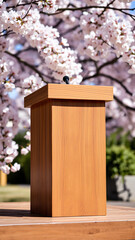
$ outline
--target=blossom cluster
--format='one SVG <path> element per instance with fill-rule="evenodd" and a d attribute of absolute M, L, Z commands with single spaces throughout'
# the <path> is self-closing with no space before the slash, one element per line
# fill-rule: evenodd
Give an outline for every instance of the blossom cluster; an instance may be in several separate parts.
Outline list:
<path fill-rule="evenodd" d="M 60 18 L 61 19 L 68 25 L 73 27 L 74 26 L 77 24 L 79 24 L 79 20 L 78 17 L 75 16 L 74 11 L 72 14 L 68 9 L 67 11 L 61 12 L 57 15 L 56 14 L 56 18 Z M 71 0 L 56 0 L 56 3 L 59 8 L 65 8 L 69 5 L 70 1 Z M 76 7 L 80 7 L 83 6 L 83 1 L 80 1 L 72 0 L 72 4 L 76 6 Z"/>
<path fill-rule="evenodd" d="M 79 75 L 82 72 L 81 65 L 82 64 L 76 63 L 76 52 L 68 47 L 63 46 L 68 44 L 67 43 L 63 38 L 60 42 L 58 41 L 59 33 L 56 29 L 48 26 L 44 26 L 44 25 L 40 23 L 40 15 L 38 9 L 34 9 L 29 11 L 29 15 L 24 18 L 23 20 L 23 16 L 25 16 L 26 12 L 25 10 L 20 10 L 22 11 L 14 12 L 12 9 L 10 12 L 4 11 L 2 15 L 2 18 L 3 24 L 6 28 L 9 27 L 15 32 L 20 34 L 25 37 L 32 47 L 36 47 L 40 53 L 41 55 L 45 60 L 47 67 L 53 70 L 53 76 L 57 79 L 62 80 L 64 75 L 68 75 L 70 78 L 73 82 L 78 84 L 80 83 L 82 79 Z M 75 79 L 79 79 L 78 81 L 73 81 Z"/>
<path fill-rule="evenodd" d="M 15 81 L 14 76 L 14 71 L 13 73 L 12 68 L 8 62 L 6 57 L 2 57 L 0 60 L 0 84 L 3 84 L 5 88 L 8 91 L 6 92 L 11 91 L 15 88 L 14 81 Z"/>
<path fill-rule="evenodd" d="M 107 5 L 116 7 L 119 6 L 119 8 L 124 7 L 128 7 L 130 2 L 132 2 L 132 0 L 117 0 L 113 1 L 107 0 L 84 0 L 85 3 L 89 6 L 107 6 Z"/>
<path fill-rule="evenodd" d="M 90 13 L 84 12 L 81 18 L 80 23 L 84 36 L 84 41 L 85 41 L 84 45 L 79 46 L 80 50 L 81 48 L 81 54 L 83 51 L 94 60 L 98 60 L 101 58 L 108 58 L 111 52 L 114 52 L 117 56 L 118 58 L 120 55 L 129 54 L 129 59 L 132 54 L 130 49 L 134 41 L 134 36 L 132 30 L 132 26 L 130 22 L 125 19 L 123 19 L 116 15 L 113 10 L 108 10 L 103 13 L 101 9 L 96 9 L 91 11 Z M 132 67 L 132 72 L 134 68 L 135 67 Z M 101 17 L 99 17 L 100 15 L 101 13 Z M 125 59 L 124 57 L 123 60 Z"/>
<path fill-rule="evenodd" d="M 31 150 L 31 146 L 29 143 L 26 147 L 21 149 L 21 154 L 25 155 Z M 30 134 L 30 131 L 27 131 L 24 137 L 25 139 L 30 141 L 30 136 L 31 138 Z"/>
<path fill-rule="evenodd" d="M 123 55 L 123 60 L 128 63 L 130 63 L 128 64 L 132 67 L 131 68 L 128 72 L 134 74 L 135 72 L 135 45 L 134 45 L 130 47 L 129 51 L 125 52 Z"/>
<path fill-rule="evenodd" d="M 99 5 L 105 6 L 111 1 L 107 0 L 96 0 L 98 1 L 94 0 L 85 0 L 86 4 L 87 2 L 87 5 L 91 6 L 94 5 L 94 6 L 98 5 L 101 6 Z"/>
<path fill-rule="evenodd" d="M 1 86 L 0 91 L 0 171 L 1 169 L 4 173 L 9 174 L 10 170 L 13 172 L 15 172 L 19 170 L 20 169 L 20 165 L 16 163 L 13 166 L 12 163 L 14 159 L 18 154 L 17 148 L 18 150 L 18 145 L 12 140 L 16 133 L 16 131 L 18 123 L 18 119 L 16 106 L 14 101 L 11 102 L 11 100 L 8 95 L 5 91 L 4 87 L 2 88 Z"/>
<path fill-rule="evenodd" d="M 45 1 L 41 0 L 38 2 L 38 7 L 42 9 L 43 11 L 44 12 L 53 13 L 57 10 L 58 6 L 56 4 L 56 0 L 43 0 Z"/>
<path fill-rule="evenodd" d="M 40 77 L 39 78 L 38 74 L 34 75 L 31 75 L 23 80 L 22 85 L 23 90 L 24 88 L 24 94 L 27 95 L 28 95 L 36 90 L 40 88 L 44 85 L 44 83 Z"/>
<path fill-rule="evenodd" d="M 129 3 L 133 1 L 131 0 L 119 0 L 119 2 Z"/>

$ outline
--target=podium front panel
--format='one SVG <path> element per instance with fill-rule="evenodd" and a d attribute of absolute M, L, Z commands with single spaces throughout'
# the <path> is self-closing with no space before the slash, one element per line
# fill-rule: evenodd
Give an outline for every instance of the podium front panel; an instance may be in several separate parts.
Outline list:
<path fill-rule="evenodd" d="M 105 123 L 105 101 L 79 101 L 53 100 L 52 103 L 52 177 L 52 216 L 74 216 L 97 215 L 106 215 L 106 158 Z"/>

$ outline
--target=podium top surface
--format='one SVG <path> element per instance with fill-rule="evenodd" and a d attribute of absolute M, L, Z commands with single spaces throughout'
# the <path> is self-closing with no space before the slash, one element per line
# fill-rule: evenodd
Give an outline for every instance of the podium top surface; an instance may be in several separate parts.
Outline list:
<path fill-rule="evenodd" d="M 81 85 L 77 85 L 57 84 L 48 84 L 36 91 L 29 95 L 24 98 L 24 107 L 31 107 L 31 106 L 48 99 L 61 99 L 80 100 L 88 100 L 107 101 L 112 101 L 113 99 L 113 87 L 111 86 L 97 86 Z"/>

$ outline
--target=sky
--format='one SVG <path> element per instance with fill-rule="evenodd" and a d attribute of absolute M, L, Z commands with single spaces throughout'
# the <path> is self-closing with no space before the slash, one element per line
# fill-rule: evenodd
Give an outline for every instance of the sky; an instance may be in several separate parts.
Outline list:
<path fill-rule="evenodd" d="M 135 8 L 135 2 L 134 0 L 131 4 L 131 8 Z M 133 11 L 130 12 L 135 14 L 135 10 Z"/>

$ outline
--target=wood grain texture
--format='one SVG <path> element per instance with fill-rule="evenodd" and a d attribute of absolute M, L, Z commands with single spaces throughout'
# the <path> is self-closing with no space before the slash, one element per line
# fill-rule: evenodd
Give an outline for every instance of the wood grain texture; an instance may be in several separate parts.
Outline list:
<path fill-rule="evenodd" d="M 49 100 L 32 106 L 31 113 L 31 196 L 31 212 L 45 216 L 74 216 L 97 215 L 106 215 L 106 177 L 105 138 L 105 105 L 104 101 L 89 101 Z"/>
<path fill-rule="evenodd" d="M 24 107 L 30 107 L 35 104 L 43 101 L 47 99 L 48 97 L 48 85 L 47 85 L 43 87 L 29 95 L 24 98 Z"/>
<path fill-rule="evenodd" d="M 90 100 L 94 100 L 109 101 L 113 100 L 113 87 L 109 86 L 95 86 L 77 85 L 57 84 L 49 84 L 29 95 L 24 98 L 24 106 L 26 107 L 30 107 L 35 104 L 45 100 L 48 99 L 63 99 Z"/>
<path fill-rule="evenodd" d="M 92 216 L 72 217 L 43 217 L 31 214 L 30 209 L 30 203 L 28 202 L 18 202 L 20 203 L 12 202 L 2 202 L 4 203 L 0 203 L 0 226 L 6 227 L 5 226 L 29 225 L 52 224 L 50 225 L 59 224 L 63 224 L 84 223 L 90 223 L 95 222 L 93 223 L 104 222 L 122 222 L 133 221 L 135 224 L 135 207 L 115 206 L 108 204 L 107 205 L 107 215 L 105 216 Z"/>
<path fill-rule="evenodd" d="M 0 228 L 0 239 L 3 240 L 12 240 L 10 239 L 17 240 L 35 240 L 39 239 L 42 240 L 135 240 L 135 222 L 120 222 L 114 223 L 94 223 L 72 224 L 51 225 L 29 226 L 20 226 L 4 227 Z"/>
<path fill-rule="evenodd" d="M 86 217 L 80 217 L 64 218 L 66 217 L 58 218 L 53 218 L 35 217 L 30 214 L 30 203 L 12 203 L 0 203 L 0 240 L 22 240 L 26 239 L 31 240 L 38 240 L 36 239 L 45 240 L 85 240 L 83 239 L 90 240 L 135 240 L 135 208 L 124 207 L 118 206 L 108 206 L 107 211 L 107 216 L 102 216 L 94 217 L 96 216 Z"/>
<path fill-rule="evenodd" d="M 51 216 L 52 214 L 52 170 L 51 172 L 52 166 L 51 156 L 52 152 L 51 149 L 52 145 L 51 138 L 51 111 L 50 102 L 48 101 L 49 102 L 44 102 L 40 103 L 37 105 L 32 106 L 31 111 L 31 209 L 32 213 L 34 213 L 46 216 Z"/>
<path fill-rule="evenodd" d="M 7 175 L 1 171 L 0 172 L 0 186 L 6 186 L 7 182 Z"/>
<path fill-rule="evenodd" d="M 52 103 L 52 177 L 53 175 L 52 184 L 52 216 L 74 216 L 97 215 L 106 215 L 106 160 L 105 151 L 106 147 L 105 140 L 105 103 L 102 101 L 78 101 L 54 100 Z"/>

